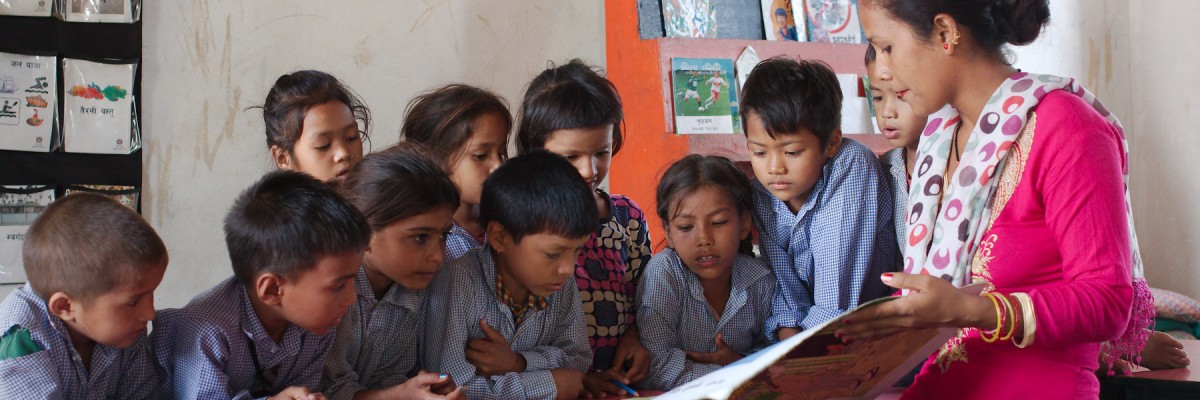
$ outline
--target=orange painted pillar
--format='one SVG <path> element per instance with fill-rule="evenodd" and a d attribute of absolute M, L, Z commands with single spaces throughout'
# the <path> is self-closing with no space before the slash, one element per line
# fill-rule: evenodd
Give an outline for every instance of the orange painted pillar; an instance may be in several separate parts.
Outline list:
<path fill-rule="evenodd" d="M 653 39 L 641 40 L 638 31 L 638 18 L 636 0 L 610 0 L 606 3 L 606 40 L 607 76 L 616 86 L 623 102 L 626 123 L 624 146 L 614 158 L 610 171 L 610 192 L 628 196 L 640 205 L 646 215 L 655 249 L 665 239 L 662 222 L 656 217 L 655 190 L 659 177 L 669 164 L 687 154 L 689 150 L 687 139 L 667 131 L 663 115 L 663 103 L 662 78 L 664 74 L 660 69 L 659 42 Z"/>

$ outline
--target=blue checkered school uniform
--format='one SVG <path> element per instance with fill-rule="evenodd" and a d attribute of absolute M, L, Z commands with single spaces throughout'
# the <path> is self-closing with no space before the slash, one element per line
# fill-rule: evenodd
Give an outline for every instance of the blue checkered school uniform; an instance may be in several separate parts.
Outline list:
<path fill-rule="evenodd" d="M 774 196 L 756 179 L 754 196 L 756 224 L 760 229 L 760 250 L 776 275 L 777 285 L 772 315 L 765 324 L 771 341 L 778 340 L 776 329 L 783 327 L 808 329 L 844 313 L 863 302 L 888 295 L 892 291 L 878 279 L 882 273 L 896 270 L 899 255 L 892 221 L 893 209 L 892 197 L 885 173 L 881 170 L 873 153 L 866 146 L 845 137 L 837 154 L 826 163 L 805 204 L 796 212 L 790 211 L 785 203 Z"/>
<path fill-rule="evenodd" d="M 749 354 L 766 346 L 767 339 L 763 324 L 771 313 L 772 301 L 776 284 L 769 267 L 760 260 L 741 254 L 736 255 L 731 272 L 731 289 L 721 316 L 715 316 L 704 295 L 704 290 L 698 277 L 688 269 L 672 249 L 665 249 L 654 256 L 644 271 L 639 286 L 638 327 L 642 343 L 651 354 L 652 363 L 646 379 L 639 385 L 647 389 L 669 390 L 721 368 L 721 365 L 699 363 L 686 358 L 686 351 L 705 352 L 716 352 L 715 338 L 718 333 L 729 347 L 741 354 Z"/>
<path fill-rule="evenodd" d="M 446 245 L 445 260 L 448 261 L 458 258 L 473 248 L 481 247 L 482 243 L 473 235 L 455 222 L 446 238 Z"/>
<path fill-rule="evenodd" d="M 523 313 L 520 325 L 516 325 L 510 307 L 497 298 L 496 269 L 489 247 L 479 247 L 446 264 L 428 289 L 428 306 L 425 328 L 424 369 L 449 374 L 458 386 L 463 387 L 469 399 L 553 399 L 557 392 L 550 369 L 569 368 L 584 372 L 591 364 L 592 355 L 585 333 L 582 307 L 574 280 L 569 278 L 564 287 L 547 297 L 548 307 L 539 311 L 532 306 Z M 513 350 L 521 354 L 527 362 L 526 371 L 486 377 L 476 375 L 476 368 L 464 357 L 468 340 L 485 337 L 479 323 L 483 319 L 507 339 Z"/>
<path fill-rule="evenodd" d="M 269 337 L 251 304 L 244 285 L 232 277 L 195 297 L 186 307 L 176 310 L 163 310 L 156 321 L 154 345 L 159 361 L 169 373 L 170 387 L 165 389 L 173 399 L 252 399 L 270 397 L 289 387 L 298 386 L 316 390 L 320 384 L 326 356 L 336 334 L 316 335 L 290 323 L 277 343 Z"/>
<path fill-rule="evenodd" d="M 402 383 L 416 374 L 423 329 L 422 304 L 425 298 L 425 291 L 412 291 L 395 282 L 386 290 L 382 298 L 376 299 L 364 268 L 360 267 L 355 279 L 357 302 L 351 307 L 338 329 L 336 338 L 326 360 L 325 374 L 323 380 L 324 394 L 331 400 L 352 399 L 355 393 L 364 390 L 385 389 Z"/>
<path fill-rule="evenodd" d="M 141 335 L 129 348 L 120 349 L 96 343 L 91 358 L 90 369 L 85 366 L 70 338 L 70 334 L 62 320 L 48 311 L 45 301 L 35 294 L 27 283 L 10 293 L 0 304 L 0 333 L 4 333 L 16 325 L 28 330 L 31 338 L 42 350 L 21 357 L 0 360 L 0 399 L 111 399 L 146 399 L 154 397 L 159 378 L 146 334 Z"/>

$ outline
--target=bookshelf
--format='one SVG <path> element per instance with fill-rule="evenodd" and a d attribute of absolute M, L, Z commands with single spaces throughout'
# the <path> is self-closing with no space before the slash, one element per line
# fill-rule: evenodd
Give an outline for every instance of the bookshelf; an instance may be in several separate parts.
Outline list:
<path fill-rule="evenodd" d="M 636 201 L 646 213 L 651 235 L 656 244 L 663 239 L 662 222 L 656 217 L 654 199 L 658 177 L 675 160 L 692 153 L 719 155 L 731 158 L 745 170 L 749 169 L 744 135 L 675 135 L 670 76 L 672 58 L 726 58 L 736 60 L 746 46 L 752 46 L 762 60 L 779 55 L 821 60 L 827 63 L 838 73 L 866 74 L 862 59 L 867 45 L 859 45 L 731 39 L 660 38 L 642 39 L 639 34 L 639 18 L 636 0 L 606 1 L 606 41 L 607 75 L 620 92 L 625 111 L 625 145 L 614 159 L 609 176 L 611 191 L 628 196 Z M 888 150 L 889 146 L 882 136 L 864 132 L 845 132 L 846 136 L 862 142 L 878 153 Z"/>

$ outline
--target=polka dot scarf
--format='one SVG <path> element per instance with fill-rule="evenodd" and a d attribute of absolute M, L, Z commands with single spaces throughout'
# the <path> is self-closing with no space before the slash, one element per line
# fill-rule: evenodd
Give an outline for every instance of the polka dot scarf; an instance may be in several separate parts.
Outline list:
<path fill-rule="evenodd" d="M 1005 80 L 987 102 L 964 150 L 955 174 L 948 180 L 944 175 L 950 155 L 953 133 L 960 121 L 958 110 L 948 106 L 930 116 L 922 135 L 909 194 L 908 233 L 903 269 L 908 273 L 925 273 L 943 278 L 958 286 L 969 284 L 971 260 L 991 216 L 991 203 L 998 179 L 994 179 L 998 171 L 1002 171 L 1008 153 L 1024 126 L 1030 113 L 1047 93 L 1054 90 L 1065 90 L 1080 97 L 1094 108 L 1121 132 L 1123 150 L 1128 156 L 1127 143 L 1119 121 L 1096 98 L 1073 79 L 1017 72 Z M 1128 188 L 1128 171 L 1125 171 L 1126 213 L 1130 229 L 1133 273 L 1135 280 L 1143 277 L 1142 266 L 1132 219 Z"/>

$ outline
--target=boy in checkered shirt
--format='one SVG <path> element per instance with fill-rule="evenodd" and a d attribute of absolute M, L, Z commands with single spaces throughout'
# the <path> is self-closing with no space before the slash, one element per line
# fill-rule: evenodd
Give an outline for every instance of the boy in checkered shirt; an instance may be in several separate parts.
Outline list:
<path fill-rule="evenodd" d="M 0 306 L 0 399 L 29 398 L 107 398 L 138 399 L 151 398 L 159 380 L 150 350 L 146 332 L 147 323 L 154 318 L 153 292 L 162 280 L 168 261 L 166 249 L 157 234 L 136 212 L 103 195 L 79 192 L 60 199 L 49 206 L 28 230 L 23 249 L 23 257 L 28 283 L 12 292 Z"/>

